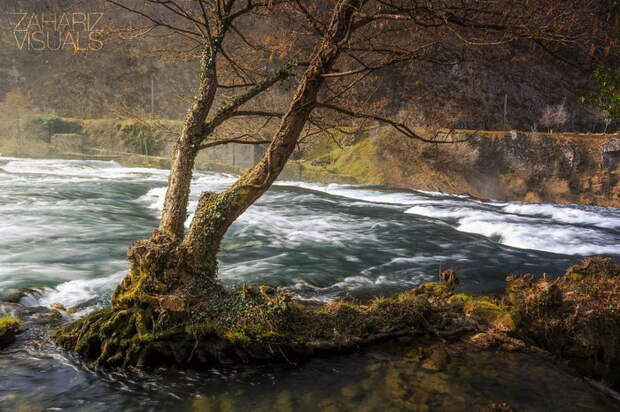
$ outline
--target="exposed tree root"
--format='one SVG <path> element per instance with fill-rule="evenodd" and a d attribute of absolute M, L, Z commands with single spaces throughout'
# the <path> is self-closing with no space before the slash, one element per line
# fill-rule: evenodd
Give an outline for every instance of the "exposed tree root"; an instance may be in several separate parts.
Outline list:
<path fill-rule="evenodd" d="M 112 306 L 92 314 L 57 331 L 55 337 L 60 345 L 104 366 L 135 366 L 147 368 L 165 364 L 193 367 L 233 363 L 284 362 L 291 363 L 320 352 L 346 350 L 381 340 L 424 335 L 444 340 L 457 340 L 469 337 L 470 342 L 485 348 L 511 351 L 538 350 L 532 344 L 567 360 L 581 373 L 617 385 L 620 379 L 620 266 L 605 258 L 593 258 L 570 268 L 565 275 L 556 280 L 528 275 L 509 277 L 507 293 L 503 298 L 484 298 L 452 293 L 454 275 L 444 277 L 452 281 L 443 284 L 429 283 L 389 298 L 377 298 L 365 305 L 341 302 L 319 303 L 293 301 L 282 291 L 265 286 L 228 291 L 212 283 L 202 287 L 179 287 L 176 291 L 156 294 L 157 287 L 144 289 L 140 271 L 132 272 L 115 293 Z"/>
<path fill-rule="evenodd" d="M 154 308 L 149 305 L 127 307 L 115 305 L 92 314 L 57 331 L 55 337 L 60 345 L 94 361 L 99 365 L 149 367 L 164 364 L 176 364 L 184 366 L 195 366 L 228 363 L 252 363 L 270 361 L 292 362 L 322 351 L 338 351 L 385 339 L 423 334 L 434 335 L 437 329 L 450 330 L 455 328 L 449 313 L 443 306 L 447 305 L 447 296 L 435 295 L 431 297 L 425 290 L 414 290 L 389 298 L 379 298 L 366 305 L 335 302 L 324 304 L 292 302 L 287 294 L 269 287 L 245 288 L 232 292 L 214 288 L 205 296 L 202 304 L 188 311 L 170 313 L 168 308 Z M 146 301 L 157 301 L 163 297 L 152 297 Z"/>

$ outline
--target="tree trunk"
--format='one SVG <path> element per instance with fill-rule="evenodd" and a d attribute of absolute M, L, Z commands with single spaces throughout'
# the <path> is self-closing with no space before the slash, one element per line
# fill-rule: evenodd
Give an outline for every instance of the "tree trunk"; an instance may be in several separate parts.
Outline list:
<path fill-rule="evenodd" d="M 339 47 L 348 37 L 353 15 L 363 4 L 365 0 L 342 0 L 335 7 L 327 33 L 324 39 L 317 44 L 313 52 L 308 69 L 304 73 L 291 104 L 282 119 L 273 140 L 261 161 L 246 173 L 228 190 L 220 194 L 204 193 L 201 197 L 189 231 L 183 243 L 184 248 L 188 251 L 188 265 L 196 269 L 198 275 L 215 277 L 213 260 L 223 237 L 230 225 L 269 188 L 281 172 L 295 148 L 301 133 L 310 114 L 317 104 L 317 96 L 324 82 L 323 74 L 330 70 L 339 53 Z"/>
<path fill-rule="evenodd" d="M 185 126 L 176 146 L 163 217 L 159 228 L 150 239 L 137 241 L 129 250 L 130 272 L 114 292 L 111 306 L 67 326 L 56 333 L 57 342 L 102 365 L 145 365 L 164 356 L 172 357 L 180 364 L 190 362 L 197 348 L 199 353 L 211 352 L 218 358 L 232 351 L 236 357 L 257 357 L 253 350 L 258 349 L 263 357 L 274 357 L 273 344 L 280 340 L 272 328 L 291 329 L 285 324 L 296 317 L 297 310 L 287 311 L 289 296 L 264 289 L 253 291 L 245 287 L 236 292 L 227 291 L 216 282 L 217 254 L 221 240 L 232 222 L 269 188 L 282 170 L 293 150 L 308 117 L 316 104 L 317 96 L 324 81 L 323 74 L 330 69 L 339 52 L 340 44 L 347 39 L 354 11 L 363 4 L 365 0 L 339 0 L 335 7 L 327 34 L 316 46 L 308 67 L 301 80 L 291 105 L 282 119 L 278 130 L 263 159 L 245 174 L 228 190 L 220 194 L 203 193 L 189 231 L 183 238 L 193 163 L 197 151 L 195 138 L 204 132 L 204 122 L 213 99 L 215 68 L 203 62 L 199 93 L 187 117 Z M 259 340 L 258 347 L 244 348 L 245 343 L 234 342 L 240 327 Z M 232 347 L 230 351 L 221 348 Z"/>
<path fill-rule="evenodd" d="M 126 307 L 152 305 L 167 305 L 174 301 L 174 306 L 184 308 L 188 303 L 182 299 L 170 298 L 183 289 L 189 300 L 203 293 L 202 289 L 188 288 L 188 273 L 194 272 L 185 265 L 185 252 L 179 245 L 183 238 L 195 158 L 198 152 L 198 142 L 205 132 L 205 122 L 213 103 L 217 87 L 216 66 L 209 46 L 205 45 L 201 62 L 200 79 L 195 99 L 187 114 L 183 129 L 175 145 L 164 207 L 159 227 L 149 239 L 136 241 L 130 248 L 128 254 L 130 265 L 130 272 L 116 289 L 112 298 L 112 305 L 120 307 Z"/>
<path fill-rule="evenodd" d="M 168 185 L 162 216 L 159 227 L 159 231 L 174 239 L 182 240 L 184 232 L 184 224 L 187 218 L 187 209 L 194 164 L 198 150 L 195 142 L 203 135 L 205 122 L 213 103 L 217 88 L 217 83 L 215 63 L 208 46 L 206 45 L 201 62 L 200 81 L 195 99 L 187 114 L 182 132 L 175 144 Z"/>

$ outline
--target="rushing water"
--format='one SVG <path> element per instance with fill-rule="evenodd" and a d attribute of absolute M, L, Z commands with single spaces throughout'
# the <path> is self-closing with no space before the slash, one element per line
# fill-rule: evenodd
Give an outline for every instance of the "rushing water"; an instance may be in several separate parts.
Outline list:
<path fill-rule="evenodd" d="M 280 182 L 239 218 L 227 233 L 220 255 L 220 277 L 227 285 L 261 283 L 284 286 L 300 298 L 326 300 L 349 296 L 360 297 L 393 293 L 436 278 L 440 269 L 457 268 L 464 289 L 477 292 L 501 290 L 505 275 L 516 272 L 560 274 L 567 266 L 590 254 L 620 255 L 620 209 L 567 205 L 481 202 L 465 197 L 415 191 L 392 190 L 378 187 Z M 155 228 L 163 202 L 167 171 L 154 169 L 124 168 L 113 162 L 0 158 L 0 291 L 26 287 L 41 287 L 44 294 L 23 299 L 25 304 L 46 306 L 56 302 L 79 308 L 77 316 L 106 303 L 111 291 L 127 270 L 125 252 L 132 240 L 145 237 Z M 209 410 L 210 404 L 227 411 L 225 403 L 245 402 L 256 407 L 278 401 L 308 410 L 313 402 L 318 406 L 321 391 L 334 388 L 334 410 L 385 402 L 378 388 L 372 403 L 363 384 L 383 386 L 388 378 L 400 388 L 424 376 L 410 370 L 405 378 L 392 370 L 408 364 L 407 356 L 391 357 L 389 362 L 375 354 L 350 356 L 337 360 L 318 360 L 299 370 L 278 374 L 253 372 L 246 377 L 234 372 L 214 371 L 211 375 L 165 381 L 166 391 L 156 378 L 142 378 L 143 384 L 132 386 L 133 379 L 101 379 L 45 345 L 0 356 L 0 410 L 3 401 L 18 402 L 29 390 L 39 394 L 30 399 L 50 407 L 79 408 L 100 396 L 102 405 L 82 410 L 97 410 L 110 401 L 119 408 L 152 409 L 159 403 L 189 410 Z M 203 172 L 194 176 L 192 208 L 200 191 L 221 191 L 234 181 L 235 176 Z M 480 397 L 493 373 L 485 374 L 484 359 L 480 371 L 465 384 L 442 377 L 439 384 L 458 391 L 464 384 Z M 347 384 L 358 388 L 358 395 L 346 396 Z M 277 390 L 262 399 L 258 392 L 271 390 L 273 385 Z M 463 407 L 474 398 L 452 400 Z"/>

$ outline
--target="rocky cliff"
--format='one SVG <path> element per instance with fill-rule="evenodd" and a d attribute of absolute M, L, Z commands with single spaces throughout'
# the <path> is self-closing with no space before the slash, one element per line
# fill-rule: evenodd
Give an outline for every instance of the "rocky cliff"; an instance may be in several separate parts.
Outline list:
<path fill-rule="evenodd" d="M 374 184 L 396 187 L 465 194 L 481 198 L 538 202 L 576 203 L 620 207 L 620 187 L 618 180 L 620 169 L 620 134 L 611 135 L 557 134 L 510 132 L 480 132 L 462 131 L 454 134 L 452 139 L 467 141 L 453 144 L 424 144 L 395 134 L 387 129 L 380 128 L 361 133 L 348 145 L 339 147 L 327 137 L 311 146 L 305 148 L 304 159 L 291 163 L 284 178 L 333 182 Z"/>

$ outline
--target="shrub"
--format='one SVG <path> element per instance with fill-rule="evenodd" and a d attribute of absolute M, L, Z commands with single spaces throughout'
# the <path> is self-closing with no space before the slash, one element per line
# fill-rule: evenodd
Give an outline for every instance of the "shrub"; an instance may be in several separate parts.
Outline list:
<path fill-rule="evenodd" d="M 540 124 L 545 127 L 549 128 L 550 130 L 554 127 L 560 127 L 564 125 L 568 120 L 569 116 L 564 102 L 557 105 L 549 105 L 544 108 L 542 116 L 540 120 Z"/>
<path fill-rule="evenodd" d="M 601 66 L 594 71 L 593 76 L 597 84 L 596 89 L 580 99 L 582 103 L 589 103 L 597 107 L 607 113 L 607 117 L 611 120 L 620 119 L 620 69 Z"/>
<path fill-rule="evenodd" d="M 157 155 L 164 149 L 164 138 L 159 130 L 146 124 L 134 122 L 135 121 L 124 121 L 117 124 L 117 130 L 127 148 L 134 153 L 140 153 L 150 155 Z"/>
<path fill-rule="evenodd" d="M 21 124 L 22 130 L 26 136 L 37 137 L 49 143 L 51 136 L 55 134 L 68 133 L 82 133 L 82 124 L 78 121 L 66 119 L 52 114 L 43 114 L 39 115 L 31 115 L 24 118 Z"/>

